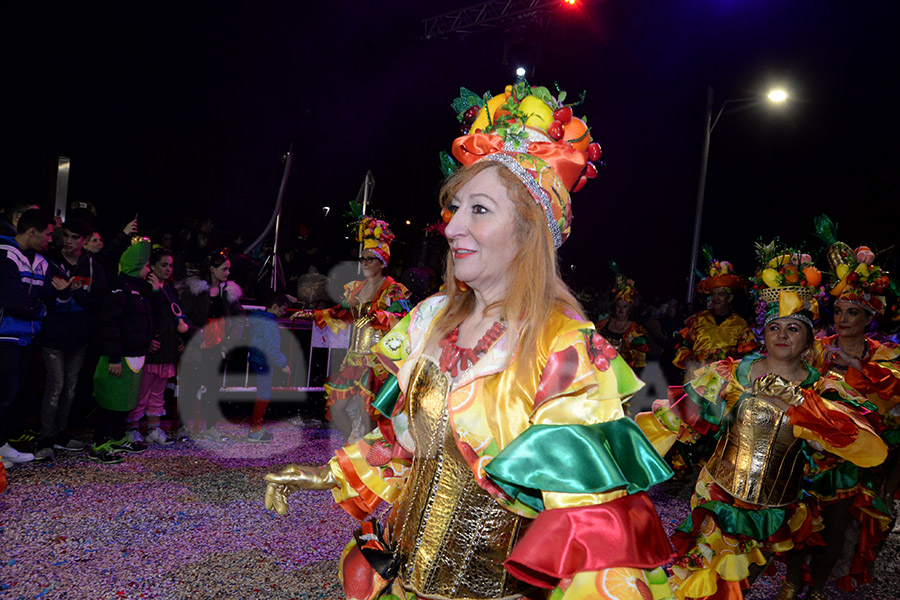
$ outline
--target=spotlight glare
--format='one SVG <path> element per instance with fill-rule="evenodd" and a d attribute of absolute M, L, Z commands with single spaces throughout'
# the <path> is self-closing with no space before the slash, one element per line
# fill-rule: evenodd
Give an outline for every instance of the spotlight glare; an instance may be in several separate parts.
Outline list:
<path fill-rule="evenodd" d="M 788 96 L 786 91 L 782 89 L 772 89 L 767 96 L 770 101 L 777 103 L 780 103 L 786 101 Z"/>
<path fill-rule="evenodd" d="M 516 75 L 519 77 L 524 77 L 526 73 L 526 69 L 523 67 L 518 67 L 516 70 Z"/>

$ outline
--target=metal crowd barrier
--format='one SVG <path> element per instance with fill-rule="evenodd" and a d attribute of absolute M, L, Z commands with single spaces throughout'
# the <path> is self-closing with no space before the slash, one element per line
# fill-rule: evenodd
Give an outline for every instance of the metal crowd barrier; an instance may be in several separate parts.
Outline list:
<path fill-rule="evenodd" d="M 311 320 L 282 318 L 277 321 L 281 335 L 281 349 L 287 358 L 291 371 L 289 375 L 282 373 L 280 369 L 272 368 L 273 384 L 272 391 L 273 397 L 308 392 L 323 392 L 325 383 L 330 375 L 333 362 L 337 370 L 349 345 L 349 328 L 340 334 L 333 334 L 329 329 L 320 330 Z M 255 376 L 250 368 L 246 348 L 233 352 L 223 366 L 221 393 L 256 393 Z M 248 311 L 262 307 L 244 306 Z"/>

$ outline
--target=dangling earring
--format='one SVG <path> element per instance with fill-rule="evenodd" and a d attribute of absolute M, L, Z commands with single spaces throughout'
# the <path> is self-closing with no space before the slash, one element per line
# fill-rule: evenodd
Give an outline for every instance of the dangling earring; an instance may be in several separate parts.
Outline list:
<path fill-rule="evenodd" d="M 456 279 L 456 284 L 458 289 L 463 292 L 467 291 L 469 288 L 464 282 L 458 279 Z"/>

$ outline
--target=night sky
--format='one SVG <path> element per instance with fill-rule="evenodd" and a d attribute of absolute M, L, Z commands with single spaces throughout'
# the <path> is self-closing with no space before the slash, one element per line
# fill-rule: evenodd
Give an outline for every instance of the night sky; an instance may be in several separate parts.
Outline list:
<path fill-rule="evenodd" d="M 578 11 L 559 6 L 547 28 L 504 29 L 425 41 L 421 19 L 470 3 L 447 1 L 294 2 L 212 3 L 5 3 L 2 9 L 4 126 L 3 196 L 22 195 L 52 206 L 52 171 L 58 154 L 72 157 L 69 201 L 92 201 L 111 225 L 142 214 L 142 229 L 163 225 L 174 230 L 189 216 L 212 215 L 223 230 L 242 231 L 254 239 L 268 221 L 282 174 L 281 156 L 293 143 L 296 157 L 286 197 L 282 240 L 294 238 L 301 223 L 326 239 L 339 241 L 347 233 L 341 216 L 370 168 L 376 177 L 374 205 L 394 223 L 398 255 L 417 247 L 423 226 L 437 220 L 438 156 L 457 134 L 458 124 L 449 106 L 460 86 L 497 93 L 514 80 L 514 67 L 525 60 L 531 84 L 552 86 L 554 80 L 573 97 L 586 89 L 587 101 L 575 111 L 586 115 L 607 162 L 599 177 L 574 196 L 574 233 L 562 250 L 562 265 L 572 285 L 603 290 L 610 280 L 607 262 L 615 258 L 646 295 L 685 296 L 708 84 L 714 88 L 717 101 L 760 94 L 776 82 L 788 89 L 793 100 L 776 112 L 762 105 L 725 115 L 713 131 L 702 238 L 745 273 L 753 270 L 752 242 L 777 235 L 795 245 L 811 238 L 813 216 L 826 211 L 840 224 L 839 236 L 853 246 L 865 243 L 880 251 L 879 262 L 896 271 L 898 215 L 898 116 L 895 79 L 898 72 L 897 3 L 795 0 L 582 1 Z"/>

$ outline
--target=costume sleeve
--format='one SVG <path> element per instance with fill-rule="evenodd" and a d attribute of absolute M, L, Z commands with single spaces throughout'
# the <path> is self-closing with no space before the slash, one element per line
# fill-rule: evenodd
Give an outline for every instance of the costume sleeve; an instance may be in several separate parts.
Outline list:
<path fill-rule="evenodd" d="M 662 461 L 641 431 L 622 411 L 621 402 L 643 386 L 619 354 L 591 326 L 558 334 L 540 379 L 528 428 L 487 464 L 484 470 L 503 491 L 540 512 L 506 561 L 507 570 L 519 579 L 543 588 L 555 588 L 552 598 L 581 598 L 582 585 L 595 586 L 606 577 L 641 579 L 647 586 L 645 569 L 654 569 L 668 562 L 673 553 L 646 489 L 671 477 L 672 470 Z"/>
<path fill-rule="evenodd" d="M 341 486 L 332 490 L 334 498 L 346 512 L 357 519 L 362 520 L 370 516 L 382 501 L 390 503 L 395 501 L 403 488 L 411 463 L 411 456 L 391 437 L 391 430 L 380 427 L 356 442 L 339 449 L 329 464 L 332 471 Z"/>
<path fill-rule="evenodd" d="M 695 340 L 696 315 L 692 315 L 686 319 L 684 328 L 675 334 L 676 345 L 675 343 L 676 354 L 672 364 L 681 369 L 685 369 L 689 362 L 696 360 L 693 351 Z"/>
<path fill-rule="evenodd" d="M 735 363 L 731 358 L 698 368 L 690 382 L 683 387 L 684 394 L 673 402 L 666 400 L 654 400 L 651 411 L 640 413 L 635 416 L 635 421 L 662 457 L 672 448 L 676 441 L 689 444 L 695 443 L 703 436 L 717 430 L 727 409 L 725 395 L 729 388 L 730 375 L 735 367 Z"/>
<path fill-rule="evenodd" d="M 887 455 L 887 447 L 881 438 L 864 418 L 852 408 L 823 398 L 814 390 L 802 389 L 804 399 L 801 404 L 791 406 L 787 412 L 796 437 L 821 444 L 825 450 L 861 467 L 873 467 L 883 463 Z"/>
<path fill-rule="evenodd" d="M 740 358 L 747 354 L 751 353 L 759 347 L 759 345 L 753 332 L 745 323 L 737 338 L 734 350 L 729 352 L 729 356 L 736 358 Z"/>
<path fill-rule="evenodd" d="M 338 333 L 348 328 L 353 319 L 351 311 L 349 309 L 349 302 L 352 297 L 354 287 L 358 282 L 353 281 L 344 285 L 344 292 L 340 304 L 329 309 L 315 310 L 313 319 L 317 327 L 321 329 L 328 327 L 334 333 Z"/>
<path fill-rule="evenodd" d="M 646 366 L 646 354 L 650 351 L 646 330 L 641 326 L 633 322 L 626 335 L 625 340 L 629 355 L 629 363 L 632 368 L 642 368 Z"/>
<path fill-rule="evenodd" d="M 401 283 L 393 282 L 388 287 L 379 299 L 376 306 L 373 302 L 373 309 L 369 312 L 372 319 L 372 326 L 376 329 L 383 331 L 387 331 L 393 328 L 399 321 L 404 316 L 410 311 L 411 307 L 408 301 L 410 293 Z"/>
<path fill-rule="evenodd" d="M 895 346 L 886 344 L 881 346 L 872 360 L 862 361 L 861 370 L 853 368 L 848 369 L 845 380 L 848 384 L 877 406 L 879 414 L 884 414 L 893 410 L 900 401 L 900 350 Z"/>

